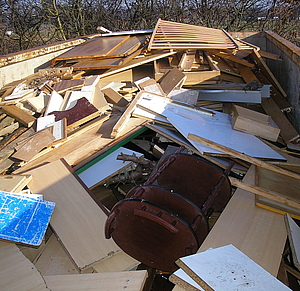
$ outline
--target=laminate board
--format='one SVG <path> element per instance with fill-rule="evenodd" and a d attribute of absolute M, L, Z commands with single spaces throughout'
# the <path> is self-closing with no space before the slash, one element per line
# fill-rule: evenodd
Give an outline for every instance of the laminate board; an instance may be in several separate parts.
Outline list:
<path fill-rule="evenodd" d="M 91 166 L 80 173 L 78 175 L 81 179 L 86 185 L 87 187 L 91 189 L 99 185 L 104 183 L 107 179 L 125 170 L 126 169 L 130 169 L 132 162 L 129 161 L 117 160 L 117 156 L 121 154 L 121 153 L 129 155 L 134 155 L 139 158 L 143 154 L 121 147 Z"/>
<path fill-rule="evenodd" d="M 54 63 L 60 60 L 74 59 L 90 57 L 96 57 L 107 56 L 113 50 L 118 46 L 129 38 L 129 36 L 123 35 L 122 36 L 102 37 L 95 37 L 77 46 L 63 54 L 53 60 Z"/>
<path fill-rule="evenodd" d="M 70 290 L 79 291 L 83 290 L 98 291 L 112 291 L 110 290 L 119 291 L 123 290 L 132 291 L 142 291 L 147 277 L 147 270 L 138 270 L 140 271 L 116 272 L 105 273 L 83 274 L 59 275 L 55 276 L 44 276 L 47 287 L 53 291 L 65 291 Z"/>
<path fill-rule="evenodd" d="M 11 192 L 16 193 L 21 191 L 29 183 L 32 178 L 32 176 L 30 175 L 1 175 L 0 178 L 0 190 L 8 192 Z"/>
<path fill-rule="evenodd" d="M 50 291 L 47 288 L 42 276 L 31 262 L 26 258 L 15 244 L 2 241 L 0 241 L 0 261 L 1 265 L 0 276 L 0 289 L 3 291 L 21 290 L 26 291 Z"/>
<path fill-rule="evenodd" d="M 117 252 L 119 249 L 113 241 L 105 239 L 104 234 L 104 227 L 107 216 L 104 212 L 90 195 L 90 194 L 82 184 L 70 171 L 66 164 L 61 159 L 34 169 L 28 172 L 33 176 L 33 180 L 27 185 L 32 192 L 43 194 L 44 198 L 56 203 L 56 211 L 54 212 L 50 223 L 54 231 L 61 241 L 63 245 L 79 270 L 83 270 L 109 257 L 109 253 Z"/>

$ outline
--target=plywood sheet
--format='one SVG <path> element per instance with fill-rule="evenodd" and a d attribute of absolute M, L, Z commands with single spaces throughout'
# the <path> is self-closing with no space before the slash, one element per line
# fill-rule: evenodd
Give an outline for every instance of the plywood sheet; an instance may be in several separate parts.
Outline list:
<path fill-rule="evenodd" d="M 0 290 L 3 291 L 21 290 L 24 291 L 39 291 L 48 290 L 42 277 L 32 263 L 26 258 L 15 244 L 2 241 L 0 241 L 0 262 L 1 266 L 0 273 Z"/>
<path fill-rule="evenodd" d="M 58 160 L 30 171 L 28 172 L 33 175 L 33 179 L 28 186 L 32 192 L 43 194 L 45 199 L 56 202 L 56 210 L 53 214 L 51 221 L 51 226 L 61 241 L 67 251 L 79 269 L 84 269 L 108 257 L 110 253 L 119 250 L 116 244 L 111 240 L 104 239 L 104 227 L 107 216 L 97 204 L 82 185 L 69 170 L 62 160 Z"/>
<path fill-rule="evenodd" d="M 30 181 L 32 178 L 32 176 L 30 175 L 1 175 L 0 178 L 0 190 L 8 192 L 12 192 L 17 193 L 21 191 Z"/>
<path fill-rule="evenodd" d="M 142 291 L 145 281 L 147 277 L 147 270 L 138 270 L 140 271 L 117 272 L 105 273 L 83 274 L 62 275 L 54 276 L 46 276 L 44 277 L 47 287 L 53 291 L 65 291 L 69 290 L 78 291 L 86 290 L 93 291 L 119 291 L 123 290 L 132 291 Z"/>

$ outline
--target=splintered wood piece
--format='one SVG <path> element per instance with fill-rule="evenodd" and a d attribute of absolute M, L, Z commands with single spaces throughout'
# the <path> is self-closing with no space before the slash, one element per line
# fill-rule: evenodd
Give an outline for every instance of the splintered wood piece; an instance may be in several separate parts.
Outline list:
<path fill-rule="evenodd" d="M 30 160 L 39 152 L 44 148 L 51 145 L 54 142 L 55 138 L 49 129 L 45 129 L 38 132 L 34 135 L 27 141 L 22 143 L 19 145 L 15 147 L 16 151 L 12 156 L 14 158 L 28 162 Z"/>
<path fill-rule="evenodd" d="M 70 170 L 63 160 L 58 160 L 31 170 L 23 174 L 32 174 L 33 178 L 28 186 L 32 193 L 39 193 L 43 195 L 45 199 L 56 203 L 56 207 L 51 219 L 50 224 L 63 245 L 79 270 L 84 270 L 101 261 L 110 257 L 111 255 L 120 250 L 113 240 L 107 240 L 104 236 L 104 228 L 107 217 L 106 208 L 102 205 L 99 206 L 91 196 L 90 192 L 82 182 Z"/>
<path fill-rule="evenodd" d="M 78 99 L 75 106 L 68 110 L 62 111 L 54 111 L 48 114 L 54 114 L 55 116 L 55 121 L 62 120 L 60 119 L 66 118 L 67 122 L 67 126 L 70 127 L 70 126 L 74 127 L 84 123 L 94 118 L 99 115 L 100 115 L 100 113 L 96 107 L 92 104 L 84 97 Z"/>
<path fill-rule="evenodd" d="M 2 267 L 0 271 L 0 289 L 4 291 L 19 290 L 43 291 L 47 291 L 50 289 L 47 289 L 43 278 L 32 263 L 26 258 L 15 244 L 2 241 L 0 241 L 0 262 Z"/>
<path fill-rule="evenodd" d="M 206 291 L 239 290 L 243 285 L 243 290 L 253 290 L 262 291 L 266 290 L 266 285 L 271 290 L 286 291 L 291 289 L 276 278 L 254 261 L 234 246 L 232 244 L 214 249 L 210 249 L 204 252 L 184 257 L 176 261 L 176 262 L 182 269 Z"/>
<path fill-rule="evenodd" d="M 124 107 L 128 105 L 129 102 L 120 94 L 117 91 L 110 87 L 106 87 L 108 88 L 101 89 L 102 93 L 105 95 L 108 102 L 114 104 L 118 106 Z"/>
<path fill-rule="evenodd" d="M 295 129 L 291 123 L 280 109 L 276 103 L 272 98 L 264 98 L 262 101 L 261 105 L 265 112 L 270 116 L 271 116 L 274 121 L 280 129 L 280 135 L 282 138 L 286 143 L 295 140 L 299 138 L 299 134 Z"/>
<path fill-rule="evenodd" d="M 142 291 L 147 277 L 147 270 L 137 270 L 139 271 L 115 272 L 104 273 L 82 274 L 61 275 L 53 276 L 44 276 L 45 281 L 48 288 L 53 291 L 84 290 L 96 291 L 101 289 L 103 291 L 117 290 L 138 291 Z"/>
<path fill-rule="evenodd" d="M 23 190 L 26 185 L 32 180 L 32 176 L 30 175 L 1 175 L 0 178 L 0 190 L 4 191 L 9 192 L 17 193 Z"/>
<path fill-rule="evenodd" d="M 28 127 L 32 126 L 36 119 L 36 118 L 29 114 L 23 110 L 14 105 L 6 105 L 8 106 L 3 106 L 1 109 L 8 115 L 14 118 L 22 124 L 27 127 Z"/>
<path fill-rule="evenodd" d="M 165 93 L 167 95 L 173 90 L 176 88 L 176 89 L 180 89 L 184 82 L 186 78 L 186 75 L 178 69 L 177 68 L 173 68 L 166 73 L 163 78 L 159 83 L 162 89 Z"/>

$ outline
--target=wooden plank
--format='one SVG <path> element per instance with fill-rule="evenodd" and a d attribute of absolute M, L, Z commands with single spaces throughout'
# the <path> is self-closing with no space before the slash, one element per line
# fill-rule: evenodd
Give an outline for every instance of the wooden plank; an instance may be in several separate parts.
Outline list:
<path fill-rule="evenodd" d="M 233 105 L 230 111 L 231 122 L 233 129 L 238 130 L 258 136 L 266 139 L 272 141 L 276 142 L 279 136 L 280 130 L 274 122 L 271 117 L 265 114 L 246 108 L 237 105 Z"/>
<path fill-rule="evenodd" d="M 287 95 L 275 77 L 262 58 L 257 50 L 254 49 L 250 55 L 252 59 L 256 62 L 257 66 L 261 71 L 264 75 L 269 81 L 280 93 L 283 97 L 287 97 Z"/>
<path fill-rule="evenodd" d="M 36 119 L 35 117 L 29 114 L 23 110 L 14 105 L 9 105 L 1 107 L 1 110 L 5 112 L 8 115 L 14 118 L 22 124 L 27 127 L 28 127 L 32 126 Z"/>
<path fill-rule="evenodd" d="M 53 214 L 51 221 L 51 226 L 61 241 L 67 251 L 79 270 L 85 269 L 107 258 L 111 252 L 113 253 L 119 249 L 112 240 L 105 239 L 103 230 L 107 216 L 104 212 L 93 199 L 88 191 L 72 173 L 62 160 L 56 161 L 26 172 L 33 175 L 33 179 L 28 186 L 32 192 L 44 194 L 45 199 L 56 202 L 56 210 Z"/>
<path fill-rule="evenodd" d="M 164 114 L 167 115 L 168 119 L 178 131 L 190 141 L 196 149 L 197 149 L 202 153 L 213 155 L 229 155 L 226 152 L 218 150 L 214 147 L 205 144 L 189 137 L 192 132 L 194 136 L 201 136 L 207 139 L 211 139 L 225 146 L 229 146 L 235 149 L 235 151 L 240 151 L 246 153 L 250 156 L 258 158 L 265 158 L 282 160 L 283 158 L 276 152 L 265 144 L 255 136 L 238 131 L 232 129 L 229 118 L 227 114 L 215 111 L 213 116 L 210 116 L 204 113 L 198 112 L 189 112 L 178 109 L 176 113 L 172 110 L 165 110 Z M 171 109 L 171 104 L 167 107 Z"/>
<path fill-rule="evenodd" d="M 124 112 L 115 125 L 112 129 L 111 138 L 115 138 L 120 134 L 126 123 L 130 117 L 138 102 L 142 97 L 143 93 L 143 91 L 140 91 L 135 97 L 133 101 L 131 101 L 131 102 Z"/>
<path fill-rule="evenodd" d="M 284 216 L 286 225 L 288 238 L 291 250 L 292 257 L 292 261 L 295 266 L 299 271 L 300 269 L 300 245 L 299 247 L 300 241 L 300 229 L 298 224 L 287 214 Z"/>
<path fill-rule="evenodd" d="M 4 191 L 9 192 L 17 193 L 23 190 L 32 179 L 32 176 L 30 175 L 1 175 L 0 178 L 0 190 Z"/>
<path fill-rule="evenodd" d="M 15 244 L 0 241 L 0 261 L 1 265 L 0 276 L 0 289 L 4 291 L 18 290 L 31 291 L 39 291 L 48 290 L 44 281 L 42 277 L 33 264 L 26 258 Z"/>
<path fill-rule="evenodd" d="M 94 291 L 98 290 L 107 291 L 116 290 L 116 291 L 125 289 L 128 291 L 142 291 L 147 277 L 147 270 L 138 270 L 140 271 L 117 272 L 105 273 L 83 274 L 60 275 L 54 276 L 44 276 L 47 287 L 53 291 L 82 290 L 87 290 Z"/>
<path fill-rule="evenodd" d="M 276 278 L 255 262 L 233 245 L 229 244 L 218 248 L 212 249 L 178 259 L 176 262 L 182 269 L 206 291 L 237 290 L 241 288 L 244 290 L 253 290 L 262 291 L 266 290 L 266 286 L 272 290 L 292 290 Z M 204 264 L 206 268 L 202 268 Z"/>
<path fill-rule="evenodd" d="M 280 109 L 272 98 L 264 98 L 262 101 L 261 105 L 265 112 L 270 116 L 271 116 L 274 121 L 280 129 L 280 135 L 286 143 L 295 140 L 299 138 L 299 134 L 295 129 L 291 123 Z"/>

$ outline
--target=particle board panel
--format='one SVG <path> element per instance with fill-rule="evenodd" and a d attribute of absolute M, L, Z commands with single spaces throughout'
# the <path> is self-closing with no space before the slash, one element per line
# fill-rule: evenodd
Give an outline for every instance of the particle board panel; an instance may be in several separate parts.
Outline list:
<path fill-rule="evenodd" d="M 266 210 L 255 206 L 255 195 L 242 189 L 238 188 L 235 192 L 217 221 L 197 252 L 201 252 L 213 248 L 217 248 L 228 244 L 232 244 L 266 270 L 274 276 L 277 276 L 278 271 L 287 236 L 283 215 Z M 254 183 L 255 179 L 255 172 L 253 168 L 250 168 L 242 181 L 248 184 Z"/>
<path fill-rule="evenodd" d="M 123 290 L 132 291 L 142 291 L 147 277 L 147 270 L 140 270 L 138 271 L 116 272 L 105 273 L 83 274 L 60 275 L 54 276 L 44 276 L 45 281 L 48 288 L 53 291 L 65 291 L 70 290 L 79 291 L 83 290 L 98 291 L 112 291 L 110 290 L 119 291 Z"/>
<path fill-rule="evenodd" d="M 192 255 L 180 258 L 175 262 L 206 291 L 237 290 L 250 290 L 263 291 L 267 289 L 270 290 L 286 291 L 291 289 L 276 278 L 255 262 L 233 245 L 229 244 L 218 248 L 212 249 Z M 206 268 L 202 268 L 204 264 Z"/>
<path fill-rule="evenodd" d="M 49 290 L 46 286 L 42 276 L 31 262 L 26 258 L 15 244 L 2 241 L 0 241 L 0 261 L 1 265 L 0 276 L 0 289 L 3 291 L 19 290 L 28 291 L 38 291 Z"/>
<path fill-rule="evenodd" d="M 41 253 L 33 262 L 33 263 L 42 276 L 62 275 L 73 274 L 78 274 L 79 272 L 74 263 L 69 256 L 61 244 L 61 243 L 53 233 L 48 240 L 44 248 Z"/>
<path fill-rule="evenodd" d="M 32 175 L 33 179 L 28 186 L 31 191 L 37 193 L 44 195 L 44 198 L 56 203 L 56 208 L 50 223 L 53 229 L 79 270 L 85 269 L 107 258 L 111 252 L 115 252 L 119 250 L 116 244 L 111 240 L 104 239 L 104 227 L 107 216 L 106 214 L 93 199 L 90 194 L 74 174 L 71 173 L 67 165 L 61 159 L 53 162 L 31 170 L 27 173 Z"/>

